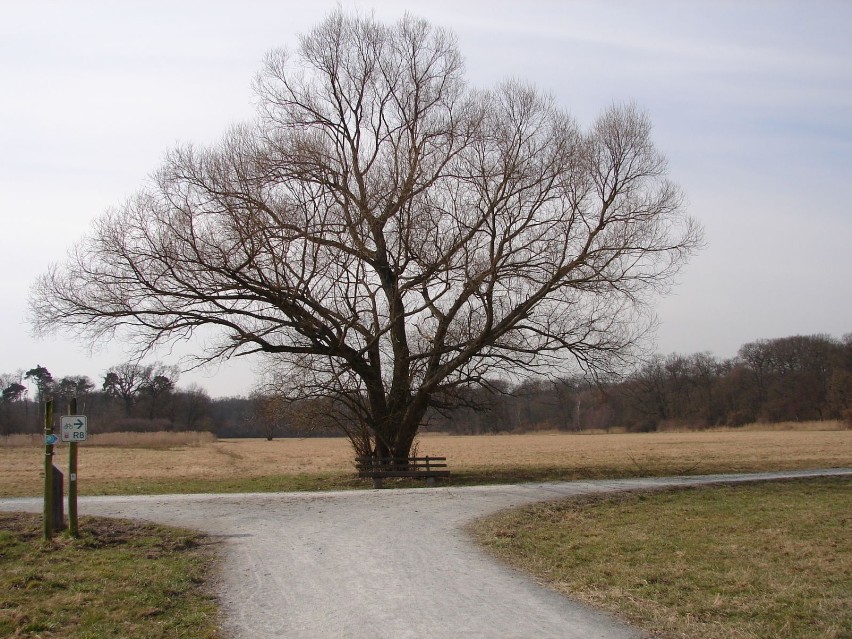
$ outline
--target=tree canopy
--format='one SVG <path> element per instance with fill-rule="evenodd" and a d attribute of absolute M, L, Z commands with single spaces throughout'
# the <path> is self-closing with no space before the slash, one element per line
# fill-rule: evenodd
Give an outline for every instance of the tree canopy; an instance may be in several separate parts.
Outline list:
<path fill-rule="evenodd" d="M 360 453 L 407 455 L 427 407 L 453 401 L 454 390 L 504 373 L 516 376 L 534 370 L 604 369 L 627 357 L 654 319 L 650 305 L 701 242 L 701 227 L 684 212 L 682 193 L 667 177 L 666 160 L 652 143 L 650 119 L 633 105 L 608 107 L 588 130 L 583 130 L 551 97 L 520 81 L 509 81 L 486 91 L 469 85 L 454 34 L 409 16 L 391 25 L 337 11 L 302 38 L 294 51 L 273 50 L 255 81 L 260 105 L 257 121 L 233 128 L 212 148 L 184 146 L 171 152 L 149 186 L 99 219 L 90 234 L 34 284 L 31 301 L 36 330 L 70 329 L 93 341 L 121 332 L 142 351 L 212 327 L 221 338 L 198 356 L 207 360 L 262 351 L 278 364 L 283 386 L 293 397 L 330 396 Z"/>

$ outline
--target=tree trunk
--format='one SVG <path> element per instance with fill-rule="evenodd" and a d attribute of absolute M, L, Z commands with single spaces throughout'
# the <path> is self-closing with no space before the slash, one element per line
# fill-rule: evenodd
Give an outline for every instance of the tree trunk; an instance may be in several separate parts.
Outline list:
<path fill-rule="evenodd" d="M 374 456 L 378 458 L 406 458 L 410 456 L 411 448 L 426 410 L 425 402 L 413 398 L 399 410 L 387 414 L 377 421 L 377 425 L 374 429 L 375 439 Z"/>

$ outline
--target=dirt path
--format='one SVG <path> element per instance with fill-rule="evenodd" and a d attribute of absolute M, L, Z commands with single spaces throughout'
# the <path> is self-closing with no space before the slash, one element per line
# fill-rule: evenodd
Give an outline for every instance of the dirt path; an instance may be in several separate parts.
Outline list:
<path fill-rule="evenodd" d="M 505 508 L 541 500 L 605 491 L 830 474 L 852 474 L 852 469 L 678 478 L 575 482 L 531 485 L 337 492 L 224 495 L 183 495 L 85 498 L 80 500 L 80 514 L 136 518 L 199 529 L 222 539 L 225 553 L 221 589 L 226 633 L 236 639 L 392 637 L 396 638 L 447 637 L 506 638 L 510 637 L 613 638 L 642 636 L 617 620 L 570 601 L 488 558 L 460 529 L 471 520 Z M 41 499 L 0 499 L 0 510 L 41 510 Z"/>

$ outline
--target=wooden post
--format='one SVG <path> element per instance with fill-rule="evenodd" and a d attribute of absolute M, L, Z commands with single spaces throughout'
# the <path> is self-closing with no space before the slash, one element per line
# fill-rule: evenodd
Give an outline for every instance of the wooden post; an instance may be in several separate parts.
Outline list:
<path fill-rule="evenodd" d="M 77 503 L 77 473 L 78 443 L 75 441 L 71 441 L 69 447 L 69 476 L 68 499 L 69 535 L 74 538 L 79 538 Z M 72 398 L 69 403 L 68 415 L 77 415 L 77 398 Z"/>
<path fill-rule="evenodd" d="M 43 529 L 44 539 L 48 540 L 52 539 L 54 529 L 53 522 L 53 461 L 54 448 L 53 444 L 48 443 L 48 437 L 53 434 L 52 430 L 53 412 L 53 400 L 47 400 L 44 404 L 44 426 L 45 448 L 44 471 L 44 524 Z"/>

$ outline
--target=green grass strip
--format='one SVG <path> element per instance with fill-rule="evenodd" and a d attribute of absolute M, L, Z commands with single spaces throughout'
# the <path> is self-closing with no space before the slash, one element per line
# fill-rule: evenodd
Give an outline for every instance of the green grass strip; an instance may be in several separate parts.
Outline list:
<path fill-rule="evenodd" d="M 826 478 L 591 497 L 531 506 L 503 513 L 477 523 L 473 532 L 494 553 L 563 593 L 614 612 L 660 637 L 706 639 L 762 638 L 829 639 L 852 637 L 852 537 L 848 528 L 852 517 L 852 479 Z"/>
<path fill-rule="evenodd" d="M 0 637 L 45 637 L 65 639 L 125 638 L 144 639 L 212 639 L 217 637 L 217 611 L 214 597 L 207 587 L 213 556 L 203 537 L 198 533 L 144 523 L 102 518 L 82 517 L 80 521 L 81 538 L 76 541 L 60 534 L 50 543 L 41 540 L 41 516 L 21 513 L 0 513 Z"/>

